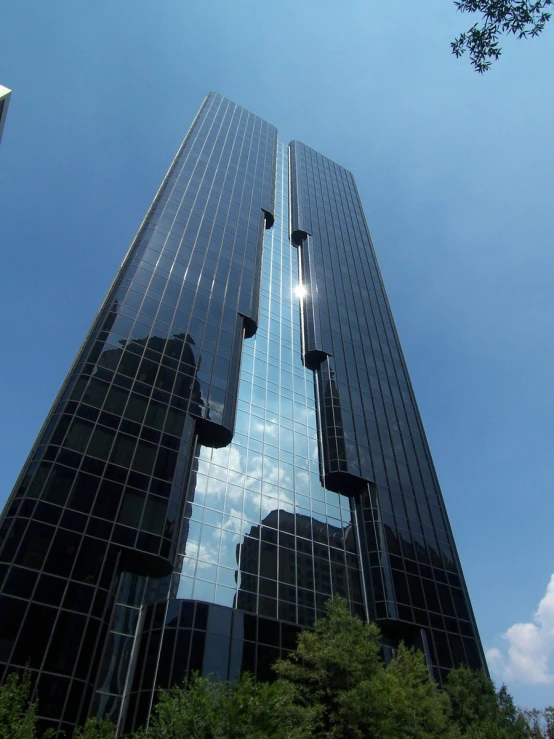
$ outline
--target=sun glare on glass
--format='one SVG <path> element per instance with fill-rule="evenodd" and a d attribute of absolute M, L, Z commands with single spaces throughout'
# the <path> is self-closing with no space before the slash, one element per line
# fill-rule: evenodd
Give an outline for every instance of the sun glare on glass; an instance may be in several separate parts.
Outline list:
<path fill-rule="evenodd" d="M 307 290 L 305 286 L 301 284 L 299 284 L 294 288 L 294 292 L 297 298 L 302 299 L 307 296 Z"/>

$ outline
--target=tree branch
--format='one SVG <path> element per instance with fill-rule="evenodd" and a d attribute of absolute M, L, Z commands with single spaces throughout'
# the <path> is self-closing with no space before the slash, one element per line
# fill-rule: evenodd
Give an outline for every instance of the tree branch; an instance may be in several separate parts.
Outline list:
<path fill-rule="evenodd" d="M 481 21 L 475 24 L 467 31 L 459 35 L 451 44 L 452 53 L 459 58 L 468 50 L 471 64 L 479 74 L 488 71 L 493 61 L 498 59 L 501 54 L 499 38 L 502 34 L 515 36 L 519 39 L 538 36 L 544 29 L 552 14 L 546 9 L 553 4 L 554 0 L 538 0 L 534 2 L 529 0 L 455 0 L 455 5 L 460 13 L 481 13 Z"/>

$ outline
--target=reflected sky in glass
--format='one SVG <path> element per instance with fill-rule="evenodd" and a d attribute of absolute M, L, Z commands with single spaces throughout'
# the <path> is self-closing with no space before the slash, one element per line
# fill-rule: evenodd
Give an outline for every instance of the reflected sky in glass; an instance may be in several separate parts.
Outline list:
<path fill-rule="evenodd" d="M 259 325 L 256 336 L 244 341 L 235 436 L 230 446 L 218 449 L 201 447 L 192 479 L 193 490 L 189 490 L 190 515 L 177 597 L 218 603 L 304 623 L 312 622 L 315 612 L 331 594 L 339 593 L 355 602 L 361 601 L 357 557 L 348 498 L 325 490 L 320 484 L 317 427 L 313 374 L 301 362 L 300 304 L 303 294 L 299 281 L 297 249 L 290 244 L 288 232 L 288 148 L 279 143 L 278 158 L 276 216 L 274 227 L 265 233 Z"/>

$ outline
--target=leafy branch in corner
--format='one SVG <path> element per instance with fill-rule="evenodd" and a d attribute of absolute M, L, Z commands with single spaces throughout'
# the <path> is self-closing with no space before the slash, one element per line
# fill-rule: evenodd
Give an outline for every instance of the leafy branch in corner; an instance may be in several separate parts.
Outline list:
<path fill-rule="evenodd" d="M 466 32 L 462 33 L 451 43 L 452 53 L 459 58 L 468 50 L 471 63 L 475 70 L 480 73 L 488 71 L 493 61 L 499 58 L 502 50 L 499 45 L 499 36 L 512 34 L 519 39 L 538 36 L 544 29 L 552 14 L 548 10 L 554 0 L 538 0 L 534 2 L 529 0 L 455 0 L 455 5 L 461 13 L 481 13 L 481 21 L 476 23 Z"/>

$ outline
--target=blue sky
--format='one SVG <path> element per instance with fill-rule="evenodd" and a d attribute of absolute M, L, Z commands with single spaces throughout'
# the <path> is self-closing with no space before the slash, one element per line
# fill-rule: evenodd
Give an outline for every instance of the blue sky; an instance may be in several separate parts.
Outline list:
<path fill-rule="evenodd" d="M 0 152 L 0 221 L 3 358 L 0 368 L 3 419 L 0 429 L 0 502 L 7 496 L 88 327 L 195 112 L 207 91 L 216 90 L 277 125 L 283 140 L 299 139 L 354 171 L 359 186 L 447 505 L 483 640 L 496 681 L 506 681 L 518 704 L 540 706 L 554 702 L 554 612 L 553 471 L 554 401 L 551 378 L 554 359 L 554 266 L 552 197 L 554 98 L 552 70 L 554 25 L 535 41 L 505 43 L 502 59 L 482 78 L 450 55 L 449 41 L 471 23 L 447 0 L 347 0 L 213 0 L 203 3 L 180 0 L 49 0 L 3 4 L 0 82 L 14 90 Z"/>

